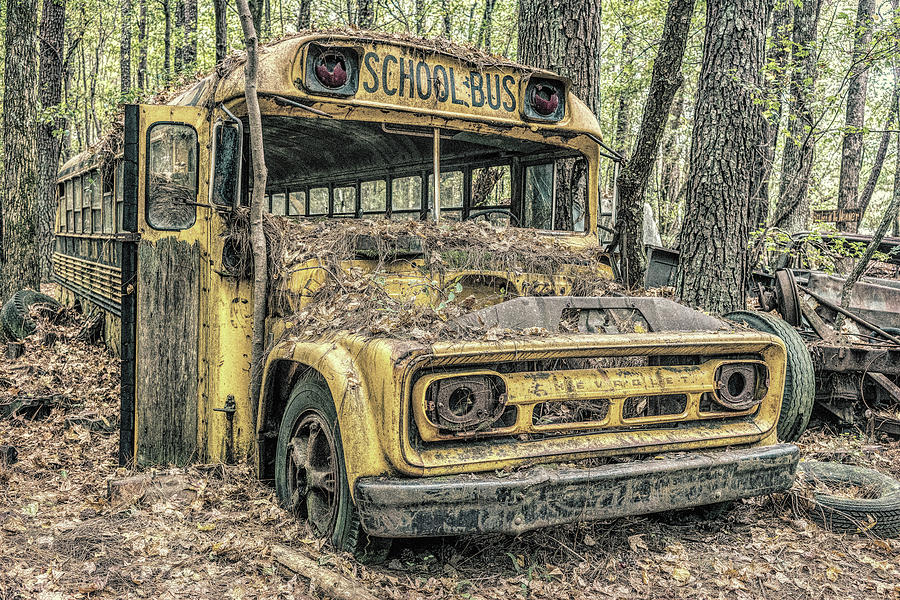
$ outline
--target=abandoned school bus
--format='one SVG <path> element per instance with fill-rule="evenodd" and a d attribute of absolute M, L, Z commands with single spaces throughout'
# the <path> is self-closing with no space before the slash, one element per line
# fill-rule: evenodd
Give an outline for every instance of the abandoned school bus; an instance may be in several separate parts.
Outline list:
<path fill-rule="evenodd" d="M 266 47 L 261 55 L 259 88 L 266 164 L 267 224 L 279 224 L 282 237 L 269 254 L 282 254 L 269 305 L 264 375 L 260 397 L 249 397 L 252 288 L 234 232 L 252 189 L 243 69 L 239 63 L 192 86 L 166 105 L 127 105 L 121 145 L 73 158 L 61 168 L 55 273 L 67 302 L 106 311 L 107 337 L 122 359 L 121 459 L 140 465 L 253 459 L 262 479 L 274 481 L 280 501 L 339 547 L 362 552 L 388 538 L 487 532 L 515 533 L 555 524 L 702 505 L 772 492 L 790 486 L 797 460 L 797 447 L 778 441 L 779 419 L 797 419 L 789 354 L 779 337 L 729 324 L 661 298 L 591 297 L 578 286 L 585 278 L 612 279 L 614 263 L 603 253 L 601 219 L 613 218 L 598 194 L 600 161 L 606 155 L 595 118 L 561 77 L 496 58 L 422 41 L 358 33 L 297 36 Z M 517 266 L 508 258 L 530 241 L 565 258 L 568 265 Z M 343 317 L 377 296 L 373 314 L 398 322 L 376 330 Z M 403 312 L 429 310 L 446 336 L 403 327 Z M 324 259 L 341 233 L 367 227 L 335 265 Z M 337 290 L 363 289 L 358 298 L 335 295 L 316 305 L 318 290 L 337 280 Z M 324 315 L 325 328 L 309 326 L 312 313 Z M 440 312 L 453 301 L 457 312 Z"/>

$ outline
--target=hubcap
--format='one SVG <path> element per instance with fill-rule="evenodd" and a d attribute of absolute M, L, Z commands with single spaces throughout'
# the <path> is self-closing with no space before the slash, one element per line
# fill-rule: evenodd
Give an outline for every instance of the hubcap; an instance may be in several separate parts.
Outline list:
<path fill-rule="evenodd" d="M 295 515 L 306 519 L 311 525 L 317 535 L 328 535 L 332 532 L 337 517 L 338 497 L 337 484 L 337 456 L 333 434 L 326 420 L 316 412 L 311 412 L 304 415 L 295 429 L 289 443 L 287 471 L 289 489 L 291 493 L 291 508 Z"/>

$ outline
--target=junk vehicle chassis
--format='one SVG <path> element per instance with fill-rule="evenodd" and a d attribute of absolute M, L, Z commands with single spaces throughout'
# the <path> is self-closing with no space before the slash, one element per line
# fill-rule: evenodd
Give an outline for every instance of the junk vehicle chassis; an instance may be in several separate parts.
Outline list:
<path fill-rule="evenodd" d="M 778 441 L 778 432 L 803 429 L 811 377 L 793 339 L 768 317 L 747 329 L 659 298 L 591 297 L 610 289 L 611 263 L 598 238 L 599 224 L 615 220 L 614 201 L 599 196 L 600 159 L 607 155 L 596 120 L 559 76 L 439 42 L 355 32 L 298 36 L 270 45 L 261 59 L 259 84 L 266 156 L 271 287 L 261 398 L 248 397 L 252 290 L 245 265 L 250 182 L 243 68 L 237 60 L 164 104 L 126 106 L 123 135 L 62 166 L 54 273 L 66 302 L 105 311 L 107 336 L 122 358 L 120 460 L 141 465 L 251 459 L 263 480 L 273 481 L 281 502 L 338 547 L 362 553 L 384 551 L 384 538 L 486 532 L 516 533 L 547 525 L 705 505 L 789 488 L 799 456 L 796 446 Z"/>

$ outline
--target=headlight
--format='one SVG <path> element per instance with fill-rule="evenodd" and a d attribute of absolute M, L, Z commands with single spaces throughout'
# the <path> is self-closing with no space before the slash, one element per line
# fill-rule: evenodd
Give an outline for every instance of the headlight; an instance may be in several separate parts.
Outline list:
<path fill-rule="evenodd" d="M 715 398 L 718 403 L 731 410 L 740 411 L 746 410 L 760 403 L 764 394 L 759 393 L 760 365 L 748 362 L 746 363 L 727 363 L 718 368 L 716 374 L 716 391 Z"/>
<path fill-rule="evenodd" d="M 443 378 L 432 382 L 426 390 L 426 414 L 429 420 L 440 428 L 455 432 L 476 430 L 493 424 L 504 412 L 506 401 L 506 389 L 502 379 L 498 376 L 482 374 Z"/>

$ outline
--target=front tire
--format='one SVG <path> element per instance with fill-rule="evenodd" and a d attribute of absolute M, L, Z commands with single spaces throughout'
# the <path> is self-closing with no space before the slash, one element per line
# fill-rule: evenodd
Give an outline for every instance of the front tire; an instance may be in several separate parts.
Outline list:
<path fill-rule="evenodd" d="M 296 516 L 307 521 L 316 536 L 327 538 L 335 548 L 353 553 L 360 561 L 375 562 L 385 559 L 391 540 L 369 537 L 362 529 L 350 494 L 335 406 L 327 386 L 322 381 L 306 379 L 298 382 L 292 390 L 279 430 L 275 464 L 276 493 L 282 505 Z"/>
<path fill-rule="evenodd" d="M 803 340 L 793 327 L 783 320 L 768 313 L 738 310 L 724 315 L 726 319 L 746 325 L 753 329 L 779 337 L 786 346 L 786 368 L 784 388 L 781 410 L 777 425 L 777 435 L 779 440 L 787 442 L 796 441 L 805 430 L 809 421 L 815 398 L 815 382 L 814 367 L 808 350 Z"/>

